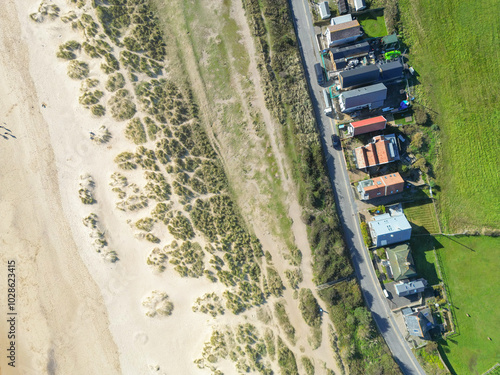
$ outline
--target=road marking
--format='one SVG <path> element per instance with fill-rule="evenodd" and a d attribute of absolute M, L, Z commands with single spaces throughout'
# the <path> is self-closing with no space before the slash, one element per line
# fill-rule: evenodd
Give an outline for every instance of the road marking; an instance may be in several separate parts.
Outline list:
<path fill-rule="evenodd" d="M 307 0 L 306 0 L 302 2 L 303 7 L 307 25 L 310 30 L 311 27 L 309 22 L 308 11 L 306 10 L 305 3 L 307 3 Z"/>

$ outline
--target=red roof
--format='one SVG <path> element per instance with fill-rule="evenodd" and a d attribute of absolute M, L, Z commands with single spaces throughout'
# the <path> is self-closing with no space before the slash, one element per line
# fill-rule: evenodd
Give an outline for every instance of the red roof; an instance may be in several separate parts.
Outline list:
<path fill-rule="evenodd" d="M 357 135 L 371 132 L 385 129 L 387 121 L 383 116 L 379 116 L 367 119 L 359 121 L 353 122 L 349 125 L 353 127 L 353 136 Z"/>

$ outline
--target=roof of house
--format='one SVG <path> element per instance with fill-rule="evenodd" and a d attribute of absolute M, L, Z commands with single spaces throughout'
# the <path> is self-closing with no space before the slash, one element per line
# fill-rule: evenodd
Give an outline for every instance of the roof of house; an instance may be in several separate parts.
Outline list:
<path fill-rule="evenodd" d="M 351 14 L 348 14 L 336 17 L 335 17 L 331 19 L 331 25 L 335 25 L 352 21 L 352 16 Z"/>
<path fill-rule="evenodd" d="M 319 7 L 322 19 L 323 18 L 327 18 L 331 16 L 329 5 L 327 0 L 323 2 L 319 3 Z"/>
<path fill-rule="evenodd" d="M 396 173 L 390 174 L 383 176 L 378 177 L 374 177 L 373 179 L 366 181 L 371 181 L 371 183 L 364 186 L 364 191 L 366 192 L 377 189 L 381 186 L 389 186 L 387 187 L 393 186 L 399 184 L 404 184 L 404 180 L 398 172 Z"/>
<path fill-rule="evenodd" d="M 424 279 L 419 279 L 414 281 L 403 283 L 395 284 L 395 289 L 398 295 L 399 295 L 405 292 L 411 292 L 406 295 L 412 294 L 423 291 L 427 285 L 427 281 Z"/>
<path fill-rule="evenodd" d="M 434 326 L 434 319 L 431 311 L 429 308 L 425 308 L 425 309 L 418 311 L 412 313 L 404 316 L 408 331 L 412 335 L 422 337 L 426 337 L 429 330 L 431 330 Z"/>
<path fill-rule="evenodd" d="M 379 67 L 376 65 L 368 65 L 359 67 L 353 69 L 345 70 L 339 73 L 339 80 L 342 88 L 346 88 L 354 86 L 369 84 L 375 82 L 379 79 L 380 73 Z"/>
<path fill-rule="evenodd" d="M 398 38 L 396 34 L 394 33 L 395 34 L 388 35 L 382 38 L 382 43 L 386 45 L 399 42 L 398 41 Z"/>
<path fill-rule="evenodd" d="M 379 65 L 381 74 L 381 79 L 385 81 L 386 80 L 388 80 L 402 77 L 403 73 L 404 66 L 400 60 L 392 60 L 394 61 L 387 62 Z"/>
<path fill-rule="evenodd" d="M 351 121 L 350 126 L 354 129 L 354 135 L 362 134 L 366 133 L 385 129 L 387 121 L 384 116 L 378 116 L 376 117 L 370 118 L 358 121 L 352 122 Z"/>
<path fill-rule="evenodd" d="M 367 54 L 370 50 L 370 46 L 368 42 L 361 42 L 352 45 L 332 48 L 330 51 L 334 59 L 342 58 L 346 58 L 363 55 Z M 346 16 L 341 16 L 344 17 Z M 340 17 L 335 17 L 338 18 Z"/>
<path fill-rule="evenodd" d="M 411 254 L 409 245 L 405 243 L 385 248 L 391 267 L 393 278 L 396 281 L 416 276 L 417 275 Z M 384 223 L 382 219 L 380 225 L 375 228 L 381 233 L 383 232 L 388 233 L 398 228 L 398 224 L 403 229 L 412 228 L 404 215 L 399 215 L 395 217 L 391 217 L 392 221 L 391 223 Z M 384 216 L 385 215 L 381 215 L 377 217 Z"/>
<path fill-rule="evenodd" d="M 330 35 L 330 40 L 333 41 L 341 40 L 347 38 L 355 36 L 359 36 L 361 34 L 360 23 L 356 20 L 351 21 L 339 24 L 327 26 L 327 30 Z"/>
<path fill-rule="evenodd" d="M 355 9 L 357 10 L 364 9 L 366 6 L 365 1 L 363 0 L 354 0 Z"/>
<path fill-rule="evenodd" d="M 357 89 L 346 91 L 341 94 L 339 99 L 342 101 L 345 108 L 351 108 L 368 104 L 369 103 L 382 102 L 386 99 L 387 95 L 387 88 L 383 83 L 380 83 L 369 86 L 363 87 Z"/>
<path fill-rule="evenodd" d="M 339 14 L 344 14 L 348 12 L 348 9 L 347 0 L 338 0 L 337 5 L 338 6 Z"/>
<path fill-rule="evenodd" d="M 371 142 L 367 145 L 358 147 L 354 150 L 356 159 L 356 164 L 358 169 L 362 169 L 370 167 L 388 163 L 399 159 L 399 154 L 396 141 L 394 134 L 388 135 L 381 135 L 373 137 Z"/>

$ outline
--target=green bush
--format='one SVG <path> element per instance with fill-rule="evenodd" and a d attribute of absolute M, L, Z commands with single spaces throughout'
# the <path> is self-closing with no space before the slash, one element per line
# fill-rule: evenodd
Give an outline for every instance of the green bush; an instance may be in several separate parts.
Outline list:
<path fill-rule="evenodd" d="M 105 87 L 108 91 L 113 92 L 124 87 L 125 85 L 125 79 L 123 75 L 121 73 L 117 72 L 117 73 L 110 75 L 105 85 Z"/>
<path fill-rule="evenodd" d="M 177 239 L 181 240 L 185 240 L 190 239 L 194 237 L 194 232 L 190 221 L 184 216 L 179 212 L 170 222 L 170 225 L 168 225 L 168 229 L 171 234 Z"/>
<path fill-rule="evenodd" d="M 278 337 L 278 345 L 277 343 L 278 351 L 278 363 L 280 367 L 282 375 L 294 375 L 298 374 L 298 371 L 296 362 L 295 357 L 293 353 L 286 345 L 281 339 L 282 338 Z"/>
<path fill-rule="evenodd" d="M 126 138 L 138 145 L 147 142 L 146 134 L 144 128 L 143 124 L 139 118 L 133 118 L 127 125 L 125 130 L 125 134 Z"/>
<path fill-rule="evenodd" d="M 96 91 L 88 91 L 83 93 L 79 98 L 79 103 L 85 107 L 88 108 L 92 105 L 97 104 L 104 94 L 103 92 L 99 90 L 94 90 Z"/>
<path fill-rule="evenodd" d="M 119 89 L 115 94 L 115 95 L 110 98 L 108 102 L 108 106 L 110 107 L 112 117 L 119 121 L 130 119 L 135 115 L 136 111 L 136 107 L 128 90 L 124 89 Z"/>
<path fill-rule="evenodd" d="M 104 106 L 100 104 L 96 104 L 91 107 L 91 112 L 94 116 L 99 117 L 105 116 L 106 110 Z"/>
<path fill-rule="evenodd" d="M 295 329 L 292 325 L 290 321 L 284 305 L 283 301 L 277 301 L 274 306 L 275 308 L 275 315 L 281 328 L 291 343 L 295 344 Z"/>
<path fill-rule="evenodd" d="M 369 228 L 367 223 L 366 222 L 362 222 L 360 226 L 361 227 L 361 231 L 365 244 L 367 247 L 371 247 L 372 245 L 372 240 L 369 232 Z"/>
<path fill-rule="evenodd" d="M 313 375 L 315 374 L 315 370 L 314 366 L 312 362 L 308 357 L 304 356 L 301 359 L 302 364 L 307 375 Z"/>
<path fill-rule="evenodd" d="M 318 304 L 316 299 L 312 293 L 310 289 L 300 289 L 299 294 L 299 308 L 305 321 L 309 326 L 314 327 L 318 327 L 321 325 L 321 321 L 320 308 Z"/>
<path fill-rule="evenodd" d="M 68 65 L 68 68 L 67 73 L 70 78 L 75 79 L 83 79 L 89 76 L 89 68 L 87 63 L 76 60 L 72 60 Z"/>

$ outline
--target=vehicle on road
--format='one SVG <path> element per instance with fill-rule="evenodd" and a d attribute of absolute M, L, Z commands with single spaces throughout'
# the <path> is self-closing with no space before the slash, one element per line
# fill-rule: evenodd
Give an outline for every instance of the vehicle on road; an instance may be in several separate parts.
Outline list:
<path fill-rule="evenodd" d="M 331 113 L 332 113 L 332 106 L 328 89 L 324 89 L 326 90 L 323 90 L 323 95 L 325 106 L 324 112 L 326 116 Z"/>
<path fill-rule="evenodd" d="M 333 134 L 331 138 L 332 140 L 332 144 L 334 148 L 338 147 L 340 144 L 340 140 L 338 136 L 339 135 Z"/>
<path fill-rule="evenodd" d="M 315 67 L 315 71 L 317 79 L 317 81 L 319 85 L 323 85 L 324 83 L 324 76 L 323 69 L 320 63 L 316 63 L 314 67 Z"/>

